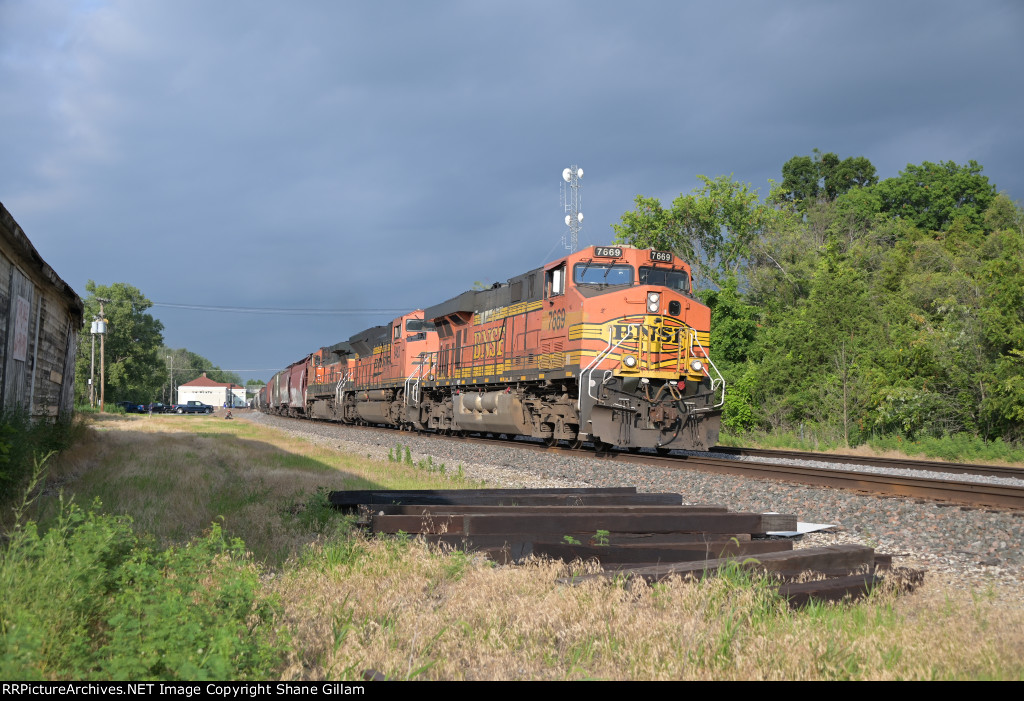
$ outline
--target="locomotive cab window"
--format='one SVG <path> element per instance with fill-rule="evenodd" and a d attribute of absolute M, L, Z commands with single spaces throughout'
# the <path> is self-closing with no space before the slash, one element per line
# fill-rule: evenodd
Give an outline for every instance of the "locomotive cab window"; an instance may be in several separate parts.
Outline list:
<path fill-rule="evenodd" d="M 641 267 L 639 280 L 641 285 L 655 285 L 665 287 L 679 292 L 688 293 L 690 289 L 689 281 L 689 277 L 685 271 L 674 270 L 661 268 Z"/>
<path fill-rule="evenodd" d="M 552 297 L 564 294 L 565 290 L 565 264 L 558 267 L 547 272 L 546 289 L 548 293 L 548 297 Z"/>
<path fill-rule="evenodd" d="M 429 332 L 437 331 L 433 321 L 418 319 L 410 319 L 406 321 L 406 331 L 410 333 Z"/>
<path fill-rule="evenodd" d="M 617 264 L 609 264 L 588 262 L 574 265 L 574 282 L 578 285 L 593 285 L 606 286 L 629 285 L 633 283 L 633 269 L 631 265 Z"/>
<path fill-rule="evenodd" d="M 406 329 L 407 333 L 406 340 L 411 341 L 416 341 L 425 339 L 428 332 L 436 332 L 436 328 L 432 321 L 417 319 L 410 319 L 406 321 Z"/>

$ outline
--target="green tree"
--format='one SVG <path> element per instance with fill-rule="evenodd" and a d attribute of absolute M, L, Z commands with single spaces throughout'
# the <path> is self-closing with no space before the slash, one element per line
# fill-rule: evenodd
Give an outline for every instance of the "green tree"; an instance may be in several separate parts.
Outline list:
<path fill-rule="evenodd" d="M 792 207 L 801 213 L 805 213 L 810 205 L 818 200 L 831 201 L 856 187 L 863 187 L 875 184 L 878 180 L 873 164 L 864 156 L 850 157 L 842 160 L 834 153 L 821 153 L 816 147 L 813 151 L 813 156 L 795 156 L 785 163 L 782 168 L 783 179 L 777 201 L 790 203 Z"/>
<path fill-rule="evenodd" d="M 976 274 L 980 284 L 980 313 L 984 338 L 994 358 L 991 368 L 992 393 L 984 399 L 985 416 L 997 426 L 997 433 L 1013 440 L 1024 440 L 1024 210 L 1000 194 L 985 214 L 986 223 L 996 228 L 987 238 L 980 251 L 984 261 Z"/>
<path fill-rule="evenodd" d="M 762 244 L 768 231 L 786 225 L 792 216 L 760 201 L 757 191 L 729 176 L 710 177 L 697 175 L 703 184 L 688 195 L 680 195 L 673 201 L 671 210 L 665 210 L 658 199 L 638 195 L 635 200 L 636 208 L 622 215 L 621 223 L 612 225 L 617 241 L 637 246 L 669 250 L 698 266 L 700 272 L 720 285 L 731 276 L 739 275 L 745 264 L 758 257 L 764 257 L 778 265 L 769 251 Z"/>
<path fill-rule="evenodd" d="M 81 332 L 76 363 L 76 389 L 81 401 L 87 401 L 91 354 L 91 320 L 100 316 L 101 298 L 109 301 L 103 303 L 103 313 L 108 323 L 104 340 L 106 389 L 105 398 L 107 403 L 120 401 L 147 402 L 153 400 L 166 379 L 166 370 L 159 353 L 162 343 L 163 324 L 145 311 L 153 305 L 138 289 L 125 283 L 99 285 L 90 279 L 85 287 L 88 295 L 84 301 L 86 324 Z M 97 338 L 95 376 L 98 389 L 100 378 L 100 344 Z"/>
<path fill-rule="evenodd" d="M 790 202 L 796 209 L 802 212 L 806 211 L 808 204 L 817 200 L 820 188 L 820 175 L 817 165 L 810 156 L 795 156 L 783 165 L 782 170 L 783 180 L 781 186 L 785 192 L 782 196 L 783 200 Z"/>
<path fill-rule="evenodd" d="M 950 161 L 936 164 L 928 162 L 917 165 L 910 164 L 897 177 L 884 180 L 874 187 L 881 199 L 881 211 L 891 216 L 907 219 L 917 227 L 926 231 L 942 231 L 948 228 L 957 216 L 964 217 L 972 228 L 981 229 L 983 224 L 983 214 L 996 197 L 996 189 L 981 172 L 983 168 L 976 162 L 972 160 L 962 166 Z"/>

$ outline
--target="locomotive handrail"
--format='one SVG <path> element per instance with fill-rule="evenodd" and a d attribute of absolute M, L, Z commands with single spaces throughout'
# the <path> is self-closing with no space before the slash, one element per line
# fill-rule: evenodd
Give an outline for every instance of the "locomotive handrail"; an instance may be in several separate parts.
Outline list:
<path fill-rule="evenodd" d="M 338 381 L 336 385 L 336 389 L 335 391 L 336 397 L 340 402 L 343 391 L 344 385 L 350 380 L 351 370 L 346 370 L 341 376 Z"/>
<path fill-rule="evenodd" d="M 405 402 L 406 406 L 419 406 L 419 390 L 424 370 L 427 364 L 426 354 L 428 353 L 424 352 L 419 355 L 419 360 L 412 364 L 419 367 L 418 371 L 411 374 L 405 381 Z"/>
<path fill-rule="evenodd" d="M 696 329 L 692 329 L 692 335 L 693 343 L 697 345 L 702 351 L 704 358 L 710 368 L 713 369 L 718 376 L 717 381 L 708 371 L 707 375 L 711 381 L 711 391 L 713 395 L 716 390 L 721 390 L 721 401 L 712 407 L 716 409 L 724 405 L 725 393 L 725 381 L 723 377 L 700 342 L 697 334 Z"/>
<path fill-rule="evenodd" d="M 581 381 L 586 383 L 587 393 L 590 398 L 596 400 L 597 398 L 591 391 L 590 382 L 596 365 L 607 357 L 613 351 L 629 338 L 631 334 L 627 333 L 616 343 L 612 346 L 612 327 L 609 327 L 609 338 L 608 345 L 605 350 L 599 353 L 581 373 L 580 377 Z M 577 399 L 577 409 L 581 410 L 582 393 Z M 626 327 L 632 329 L 639 329 L 640 324 L 631 324 Z M 636 337 L 640 337 L 639 330 Z M 590 376 L 586 377 L 589 372 Z"/>
<path fill-rule="evenodd" d="M 337 382 L 335 392 L 336 404 L 338 411 L 342 411 L 345 403 L 345 392 L 344 387 L 351 378 L 352 372 L 350 369 L 346 369 Z"/>

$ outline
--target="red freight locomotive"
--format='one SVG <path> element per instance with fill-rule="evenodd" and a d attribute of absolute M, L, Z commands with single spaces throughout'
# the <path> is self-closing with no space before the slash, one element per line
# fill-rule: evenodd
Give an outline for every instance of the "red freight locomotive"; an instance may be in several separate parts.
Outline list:
<path fill-rule="evenodd" d="M 353 423 L 381 424 L 411 429 L 532 436 L 577 447 L 587 440 L 597 445 L 670 449 L 708 449 L 717 441 L 725 385 L 709 356 L 710 310 L 692 296 L 690 266 L 670 253 L 626 246 L 595 246 L 579 251 L 484 290 L 471 290 L 438 305 L 403 315 L 387 325 L 368 329 L 339 344 L 321 349 L 275 375 L 256 403 L 266 412 Z"/>

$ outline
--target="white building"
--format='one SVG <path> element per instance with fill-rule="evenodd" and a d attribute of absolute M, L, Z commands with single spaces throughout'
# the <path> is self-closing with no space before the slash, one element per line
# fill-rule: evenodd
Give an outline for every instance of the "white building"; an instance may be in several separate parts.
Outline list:
<path fill-rule="evenodd" d="M 193 400 L 219 408 L 226 405 L 235 408 L 246 407 L 246 395 L 245 388 L 237 384 L 216 382 L 208 378 L 205 371 L 202 376 L 179 386 L 177 404 L 183 404 Z"/>

